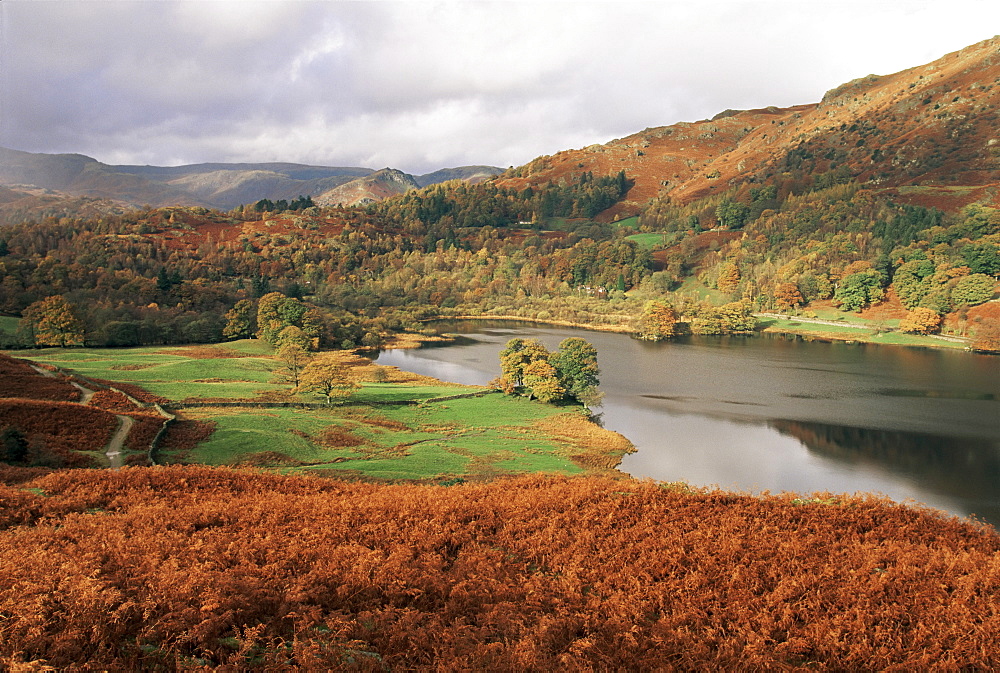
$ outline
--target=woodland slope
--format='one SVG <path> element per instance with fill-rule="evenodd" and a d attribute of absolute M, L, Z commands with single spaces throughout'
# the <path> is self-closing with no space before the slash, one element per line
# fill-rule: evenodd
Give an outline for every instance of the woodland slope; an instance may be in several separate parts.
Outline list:
<path fill-rule="evenodd" d="M 309 329 L 321 348 L 376 346 L 396 331 L 421 329 L 420 319 L 453 315 L 506 316 L 622 329 L 650 338 L 754 331 L 763 312 L 860 322 L 874 341 L 889 331 L 903 332 L 892 343 L 913 343 L 911 335 L 945 334 L 953 345 L 1000 352 L 1000 210 L 997 206 L 1000 141 L 995 135 L 1000 89 L 1000 39 L 995 38 L 899 74 L 866 78 L 835 88 L 818 104 L 721 114 L 715 120 L 655 129 L 604 145 L 543 157 L 484 182 L 452 180 L 419 189 L 407 175 L 387 169 L 330 190 L 313 205 L 306 199 L 255 202 L 226 211 L 176 207 L 93 214 L 102 205 L 89 202 L 86 217 L 55 216 L 0 229 L 0 311 L 29 320 L 0 344 L 43 345 L 35 328 L 49 306 L 87 307 L 72 342 L 119 346 L 247 338 L 268 327 L 253 322 L 260 299 L 273 290 L 301 301 L 312 316 Z M 54 174 L 62 187 L 101 168 L 92 160 L 72 154 Z M 321 179 L 315 167 L 268 166 L 305 180 Z M 178 182 L 174 169 L 145 169 L 117 174 L 136 181 L 158 172 Z M 30 168 L 41 156 L 13 153 Z M 0 199 L 20 204 L 16 190 L 8 189 Z M 213 176 L 218 166 L 206 165 L 197 176 Z"/>
<path fill-rule="evenodd" d="M 650 199 L 663 198 L 682 205 L 743 184 L 769 182 L 784 172 L 819 174 L 838 167 L 858 181 L 881 189 L 937 185 L 945 188 L 939 198 L 902 199 L 948 210 L 985 197 L 991 205 L 999 204 L 1000 139 L 996 133 L 1000 96 L 1000 38 L 994 37 L 927 64 L 885 76 L 869 75 L 829 90 L 821 102 L 790 107 L 724 111 L 709 120 L 648 129 L 618 140 L 537 159 L 523 167 L 507 172 L 497 184 L 515 188 L 566 178 L 582 170 L 605 176 L 623 169 L 635 183 L 626 199 L 604 214 L 604 219 L 637 214 Z M 948 189 L 961 186 L 979 187 L 951 201 Z"/>

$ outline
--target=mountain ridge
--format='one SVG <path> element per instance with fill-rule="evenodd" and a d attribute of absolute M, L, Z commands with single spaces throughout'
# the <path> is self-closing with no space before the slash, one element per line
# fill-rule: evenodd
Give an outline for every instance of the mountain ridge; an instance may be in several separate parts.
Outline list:
<path fill-rule="evenodd" d="M 584 172 L 610 176 L 624 170 L 632 185 L 624 199 L 599 215 L 598 220 L 609 221 L 638 214 L 646 205 L 659 199 L 680 205 L 768 181 L 784 184 L 835 171 L 869 187 L 892 192 L 902 201 L 951 211 L 973 202 L 1000 204 L 1000 137 L 994 132 L 1000 117 L 1000 37 L 992 37 L 924 64 L 886 75 L 865 75 L 829 89 L 820 101 L 782 108 L 772 106 L 748 110 L 725 110 L 708 119 L 649 128 L 609 142 L 543 156 L 505 172 L 491 166 L 471 166 L 441 170 L 404 181 L 396 174 L 355 167 L 324 167 L 282 162 L 229 164 L 207 163 L 176 167 L 108 165 L 80 154 L 42 155 L 0 148 L 0 185 L 29 184 L 79 197 L 106 199 L 118 205 L 185 205 L 228 209 L 265 198 L 291 200 L 302 194 L 318 197 L 317 204 L 366 204 L 412 189 L 454 179 L 478 182 L 492 178 L 498 186 L 516 189 L 575 180 Z"/>
<path fill-rule="evenodd" d="M 265 199 L 293 199 L 301 195 L 316 196 L 358 180 L 363 180 L 380 171 L 362 167 L 333 167 L 281 162 L 245 163 L 222 163 L 214 162 L 167 167 L 144 165 L 118 165 L 106 164 L 86 155 L 72 153 L 56 154 L 34 153 L 0 147 L 0 184 L 9 189 L 20 187 L 22 207 L 31 210 L 30 198 L 39 190 L 46 190 L 50 200 L 59 195 L 75 200 L 82 198 L 102 200 L 118 206 L 198 206 L 226 210 Z M 420 176 L 409 176 L 408 189 L 452 179 L 468 179 L 476 182 L 501 172 L 499 167 L 477 165 L 442 169 Z M 359 201 L 374 200 L 398 193 L 381 185 L 370 194 L 364 194 L 364 184 L 376 184 L 369 180 L 350 188 Z"/>
<path fill-rule="evenodd" d="M 626 199 L 602 214 L 605 221 L 636 214 L 644 204 L 659 197 L 681 205 L 746 184 L 763 182 L 796 171 L 817 174 L 842 167 L 860 182 L 881 188 L 989 186 L 992 194 L 975 193 L 970 200 L 989 198 L 996 204 L 1000 177 L 1000 141 L 994 134 L 1000 102 L 1000 37 L 993 37 L 942 57 L 936 61 L 888 75 L 861 77 L 830 89 L 820 101 L 783 108 L 769 107 L 751 110 L 726 110 L 710 119 L 651 128 L 602 144 L 540 157 L 495 179 L 498 185 L 517 189 L 552 181 L 572 179 L 583 171 L 609 176 L 623 169 L 634 184 Z"/>

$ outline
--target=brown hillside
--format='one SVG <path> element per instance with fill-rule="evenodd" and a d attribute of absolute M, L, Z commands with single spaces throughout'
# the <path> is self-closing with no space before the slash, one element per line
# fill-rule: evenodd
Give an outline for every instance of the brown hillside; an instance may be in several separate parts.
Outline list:
<path fill-rule="evenodd" d="M 995 670 L 1000 624 L 994 598 L 1000 588 L 999 537 L 985 528 L 868 497 L 763 497 L 679 488 L 621 479 L 529 476 L 487 484 L 453 486 L 387 486 L 194 467 L 56 473 L 0 488 L 0 577 L 0 662 L 12 668 L 25 661 L 67 670 L 151 670 L 155 669 L 584 671 L 589 670 Z"/>
<path fill-rule="evenodd" d="M 413 177 L 395 169 L 385 168 L 370 175 L 356 179 L 327 191 L 317 196 L 314 200 L 317 205 L 341 205 L 346 206 L 365 205 L 420 187 Z"/>
<path fill-rule="evenodd" d="M 997 109 L 1000 104 L 1000 38 L 989 39 L 928 64 L 886 76 L 870 75 L 829 90 L 820 103 L 784 108 L 724 112 L 709 120 L 654 128 L 604 144 L 542 157 L 498 181 L 513 188 L 571 177 L 585 171 L 607 176 L 623 169 L 635 183 L 626 200 L 603 214 L 606 219 L 636 213 L 650 198 L 666 196 L 681 205 L 744 183 L 760 181 L 794 169 L 815 174 L 843 166 L 860 181 L 890 191 L 899 200 L 954 209 L 976 200 L 1000 205 L 1000 138 L 996 137 Z"/>

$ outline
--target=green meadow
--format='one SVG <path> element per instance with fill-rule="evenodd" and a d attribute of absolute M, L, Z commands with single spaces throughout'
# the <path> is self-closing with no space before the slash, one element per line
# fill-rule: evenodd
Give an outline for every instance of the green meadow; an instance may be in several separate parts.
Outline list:
<path fill-rule="evenodd" d="M 887 332 L 878 330 L 874 326 L 858 327 L 812 323 L 793 319 L 779 319 L 767 317 L 760 319 L 759 327 L 768 331 L 803 335 L 818 338 L 831 338 L 868 343 L 944 348 L 963 349 L 967 345 L 963 342 L 956 342 L 930 336 L 897 332 Z M 854 324 L 866 324 L 871 325 L 870 321 L 864 321 L 859 318 L 860 322 L 850 321 Z"/>
<path fill-rule="evenodd" d="M 375 480 L 436 480 L 452 478 L 481 479 L 503 474 L 546 472 L 569 474 L 613 467 L 630 446 L 624 439 L 591 423 L 580 406 L 556 406 L 503 395 L 484 388 L 462 387 L 426 379 L 391 382 L 365 380 L 380 368 L 354 357 L 361 386 L 343 403 L 321 408 L 293 408 L 267 404 L 275 400 L 316 403 L 323 401 L 318 395 L 296 393 L 275 375 L 280 365 L 267 346 L 253 339 L 209 346 L 108 349 L 48 349 L 11 353 L 89 377 L 131 383 L 172 401 L 170 407 L 184 426 L 207 424 L 214 428 L 206 440 L 179 450 L 168 438 L 157 457 L 158 462 L 250 466 L 271 471 L 316 473 Z M 205 404 L 244 401 L 248 406 L 209 406 Z M 476 397 L 438 400 L 443 397 L 476 392 Z"/>

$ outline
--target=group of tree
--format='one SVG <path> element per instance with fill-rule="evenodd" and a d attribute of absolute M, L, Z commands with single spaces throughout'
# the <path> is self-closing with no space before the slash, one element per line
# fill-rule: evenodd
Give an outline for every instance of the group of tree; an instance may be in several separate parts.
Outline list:
<path fill-rule="evenodd" d="M 640 338 L 652 341 L 658 341 L 684 334 L 718 335 L 725 334 L 745 334 L 753 332 L 757 326 L 757 318 L 753 315 L 751 303 L 747 301 L 730 302 L 721 306 L 715 306 L 708 302 L 699 302 L 683 298 L 676 306 L 667 300 L 651 300 L 646 302 L 638 321 L 638 334 Z"/>
<path fill-rule="evenodd" d="M 274 201 L 265 198 L 255 202 L 252 208 L 254 212 L 274 212 L 299 211 L 314 207 L 315 204 L 310 196 L 299 196 L 290 202 L 285 199 L 281 199 Z"/>
<path fill-rule="evenodd" d="M 295 340 L 288 340 L 278 346 L 276 356 L 282 366 L 275 371 L 279 381 L 290 384 L 293 392 L 309 392 L 321 395 L 326 399 L 327 404 L 332 404 L 336 400 L 346 399 L 360 386 L 349 370 L 332 352 L 315 353 Z"/>
<path fill-rule="evenodd" d="M 751 311 L 800 310 L 817 301 L 832 300 L 846 310 L 860 310 L 895 294 L 907 309 L 927 308 L 944 317 L 992 299 L 1000 269 L 1000 216 L 996 209 L 974 205 L 954 214 L 894 202 L 838 177 L 811 179 L 792 173 L 683 205 L 655 199 L 639 216 L 639 230 L 663 232 L 666 248 L 655 252 L 627 238 L 637 229 L 586 221 L 551 222 L 546 218 L 585 214 L 589 203 L 603 204 L 630 186 L 624 173 L 598 177 L 585 172 L 566 180 L 511 189 L 489 182 L 479 186 L 456 182 L 413 191 L 364 209 L 313 208 L 275 217 L 258 227 L 251 208 L 227 213 L 191 208 L 148 209 L 91 220 L 62 219 L 5 228 L 0 235 L 6 254 L 0 258 L 0 312 L 29 318 L 19 344 L 42 345 L 33 332 L 41 321 L 27 307 L 55 296 L 64 297 L 82 326 L 61 331 L 67 342 L 111 346 L 214 341 L 258 335 L 276 344 L 282 329 L 295 326 L 285 337 L 319 339 L 319 348 L 376 346 L 392 331 L 417 328 L 421 319 L 441 314 L 520 315 L 540 319 L 570 316 L 575 322 L 640 321 L 647 300 L 671 303 L 692 332 L 744 331 L 747 322 L 718 315 L 724 305 L 746 301 Z M 258 323 L 261 298 L 276 291 L 294 301 L 281 308 L 301 315 L 278 314 Z M 702 308 L 681 286 L 701 285 L 715 293 L 714 305 Z M 970 337 L 990 324 L 969 322 Z"/>
<path fill-rule="evenodd" d="M 574 400 L 587 406 L 598 406 L 603 396 L 599 389 L 599 370 L 596 347 L 582 338 L 572 337 L 561 341 L 557 352 L 550 352 L 539 340 L 516 338 L 509 340 L 500 355 L 501 376 L 493 382 L 493 386 L 509 394 L 522 394 L 531 399 L 537 399 L 543 402 L 555 402 L 563 400 Z"/>
<path fill-rule="evenodd" d="M 623 170 L 614 175 L 595 177 L 592 172 L 584 171 L 573 179 L 528 186 L 520 190 L 498 187 L 492 182 L 473 185 L 458 181 L 445 183 L 420 190 L 413 190 L 397 198 L 384 200 L 368 207 L 369 213 L 396 223 L 418 221 L 426 226 L 443 224 L 449 227 L 501 227 L 553 217 L 592 218 L 617 203 L 632 185 Z"/>

